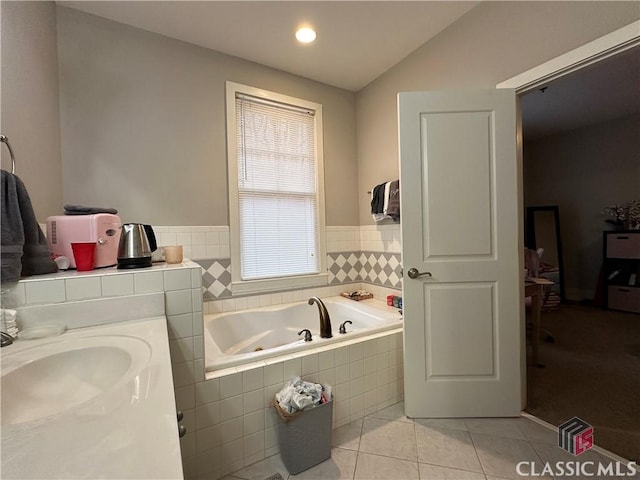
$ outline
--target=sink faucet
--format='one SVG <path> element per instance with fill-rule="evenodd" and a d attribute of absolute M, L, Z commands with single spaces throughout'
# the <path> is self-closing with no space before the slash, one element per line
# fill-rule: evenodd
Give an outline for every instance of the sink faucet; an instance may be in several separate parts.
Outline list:
<path fill-rule="evenodd" d="M 309 299 L 308 302 L 309 305 L 317 304 L 319 310 L 320 320 L 320 338 L 332 338 L 332 330 L 331 326 L 330 317 L 325 305 L 319 297 L 315 296 Z"/>

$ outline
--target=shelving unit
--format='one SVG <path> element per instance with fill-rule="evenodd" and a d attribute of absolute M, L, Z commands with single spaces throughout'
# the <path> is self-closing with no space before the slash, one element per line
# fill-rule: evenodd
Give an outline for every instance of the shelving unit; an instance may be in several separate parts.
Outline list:
<path fill-rule="evenodd" d="M 604 258 L 605 304 L 607 308 L 617 310 L 640 313 L 640 231 L 612 231 L 604 232 Z"/>

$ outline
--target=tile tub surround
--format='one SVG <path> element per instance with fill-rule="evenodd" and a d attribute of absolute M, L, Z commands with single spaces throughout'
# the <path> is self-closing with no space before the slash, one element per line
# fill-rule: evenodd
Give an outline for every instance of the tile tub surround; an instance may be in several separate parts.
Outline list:
<path fill-rule="evenodd" d="M 378 285 L 398 289 L 402 289 L 401 260 L 400 254 L 387 252 L 357 251 L 353 252 L 340 252 L 328 254 L 329 284 L 338 284 L 351 281 L 360 281 L 374 285 Z"/>
<path fill-rule="evenodd" d="M 143 293 L 164 292 L 176 405 L 184 414 L 183 424 L 188 432 L 180 441 L 184 475 L 188 479 L 216 478 L 274 454 L 278 452 L 275 430 L 277 416 L 267 404 L 288 377 L 300 375 L 308 379 L 326 382 L 335 386 L 334 425 L 339 426 L 403 398 L 401 333 L 374 339 L 363 344 L 330 349 L 326 352 L 312 352 L 308 358 L 294 357 L 252 369 L 247 366 L 217 373 L 215 378 L 205 380 L 201 280 L 201 267 L 194 262 L 186 261 L 181 265 L 158 264 L 150 268 L 125 271 L 112 268 L 79 273 L 74 271 L 29 278 L 19 282 L 9 296 L 12 306 L 25 307 L 39 304 L 73 302 L 105 297 L 125 299 Z M 253 302 L 274 304 L 291 302 L 296 295 L 303 299 L 313 295 L 334 296 L 346 288 L 342 285 L 257 296 L 231 298 L 207 303 L 212 310 L 248 308 Z M 377 297 L 382 297 L 392 290 L 381 287 L 366 285 Z M 355 282 L 348 288 L 361 289 L 363 285 Z"/>
<path fill-rule="evenodd" d="M 327 253 L 328 285 L 344 285 L 355 282 L 365 282 L 369 285 L 378 285 L 395 289 L 401 290 L 402 286 L 400 253 L 377 252 L 350 251 L 346 252 Z M 201 259 L 196 261 L 202 268 L 203 301 L 207 302 L 214 300 L 234 297 L 231 282 L 231 271 L 232 267 L 230 259 Z"/>
<path fill-rule="evenodd" d="M 197 260 L 204 259 L 226 259 L 230 258 L 229 236 L 229 226 L 153 226 L 158 246 L 182 245 L 184 257 Z"/>
<path fill-rule="evenodd" d="M 334 428 L 403 397 L 402 344 L 402 332 L 390 334 L 374 337 L 375 344 L 369 340 L 359 344 L 366 348 L 366 357 L 360 358 L 359 347 L 340 347 L 334 344 L 325 352 L 310 351 L 297 353 L 280 360 L 276 358 L 210 373 L 203 384 L 196 384 L 196 415 L 192 422 L 197 428 L 196 435 L 187 434 L 183 441 L 183 463 L 185 467 L 185 478 L 215 478 L 278 452 L 276 433 L 277 415 L 268 404 L 285 381 L 296 375 L 301 375 L 303 379 L 330 383 L 334 388 Z M 399 290 L 358 283 L 244 297 L 236 297 L 203 303 L 204 314 L 225 312 L 300 301 L 316 296 L 323 298 L 338 295 L 343 291 L 366 289 L 380 299 L 390 294 L 402 294 Z M 239 390 L 241 374 L 245 389 L 244 378 L 254 375 L 262 379 L 263 386 L 250 391 L 225 391 L 221 386 L 235 383 Z M 236 405 L 236 410 L 229 413 L 230 405 Z M 237 415 L 228 418 L 222 415 Z M 258 405 L 260 397 L 264 403 Z"/>
<path fill-rule="evenodd" d="M 184 474 L 186 479 L 215 478 L 278 452 L 273 411 L 266 406 L 265 395 L 270 399 L 289 376 L 297 371 L 306 379 L 320 378 L 330 384 L 332 379 L 342 400 L 335 399 L 334 426 L 342 425 L 402 398 L 402 338 L 400 333 L 391 340 L 376 339 L 376 362 L 363 362 L 373 354 L 372 344 L 367 344 L 367 357 L 359 358 L 360 347 L 355 347 L 351 362 L 351 349 L 332 349 L 334 366 L 330 367 L 331 353 L 314 353 L 307 361 L 297 357 L 281 362 L 281 367 L 261 366 L 256 370 L 262 373 L 262 387 L 250 389 L 260 383 L 260 374 L 241 371 L 218 372 L 219 376 L 205 380 L 202 313 L 212 313 L 301 300 L 317 294 L 321 297 L 339 295 L 341 291 L 364 289 L 372 292 L 376 298 L 384 298 L 389 294 L 400 294 L 400 290 L 358 281 L 317 288 L 242 297 L 230 297 L 202 304 L 202 267 L 195 262 L 186 261 L 181 265 L 170 266 L 159 264 L 147 269 L 124 271 L 113 268 L 78 273 L 74 271 L 28 278 L 19 282 L 9 297 L 12 306 L 62 302 L 104 297 L 119 297 L 159 291 L 165 292 L 165 298 L 176 405 L 184 414 L 183 424 L 188 433 L 180 440 Z M 221 255 L 228 249 L 228 227 L 154 227 L 160 245 L 184 245 L 186 258 L 203 251 L 206 257 L 207 247 L 218 247 Z M 376 232 L 376 227 L 327 227 L 328 241 L 346 242 L 335 247 L 358 250 L 361 229 L 371 231 L 366 235 L 374 251 L 381 252 L 394 243 L 393 230 L 400 227 L 393 225 Z M 282 383 L 273 379 L 278 377 L 282 367 Z M 236 402 L 242 398 L 242 415 Z M 315 357 L 319 367 L 328 367 L 315 371 Z M 209 249 L 209 254 L 217 255 L 216 249 Z M 259 409 L 256 404 L 260 398 L 263 402 Z M 250 390 L 245 391 L 244 377 Z"/>
<path fill-rule="evenodd" d="M 387 225 L 357 226 L 326 226 L 328 284 L 335 285 L 362 282 L 372 285 L 378 285 L 400 290 L 402 289 L 400 225 Z M 158 236 L 158 245 L 184 244 L 186 257 L 193 259 L 202 267 L 203 301 L 208 302 L 214 300 L 234 297 L 231 284 L 231 261 L 229 253 L 229 230 L 227 226 L 159 226 L 154 228 Z"/>
<path fill-rule="evenodd" d="M 334 389 L 334 429 L 403 399 L 403 362 L 402 331 L 384 333 L 345 344 L 332 345 L 322 350 L 318 349 L 208 373 L 205 382 L 196 383 L 194 397 L 187 388 L 183 390 L 184 404 L 177 393 L 176 399 L 190 425 L 189 432 L 182 440 L 182 450 L 185 479 L 214 479 L 278 453 L 277 434 L 277 415 L 268 403 L 288 379 L 298 375 L 307 380 L 330 384 Z M 401 294 L 399 290 L 370 284 L 352 283 L 317 288 L 242 297 L 233 297 L 204 303 L 204 313 L 219 313 L 304 300 L 312 296 L 328 297 L 338 295 L 345 290 L 368 289 L 380 300 L 390 294 Z M 190 408 L 194 401 L 195 396 L 195 409 Z"/>
<path fill-rule="evenodd" d="M 328 283 L 332 285 L 358 282 L 398 289 L 402 289 L 402 281 L 400 273 L 401 263 L 401 237 L 399 224 L 351 226 L 327 226 L 325 230 L 326 235 Z M 153 226 L 158 246 L 182 245 L 184 249 L 184 257 L 196 261 L 202 269 L 203 300 L 207 302 L 213 300 L 232 297 L 229 226 Z M 46 225 L 40 224 L 45 232 Z"/>
<path fill-rule="evenodd" d="M 325 226 L 327 252 L 358 251 L 366 251 L 400 253 L 401 247 L 400 224 L 388 224 L 384 225 L 348 226 Z M 158 238 L 158 245 L 175 245 L 182 244 L 185 248 L 185 256 L 195 259 L 206 258 L 228 258 L 229 226 L 153 226 Z M 219 253 L 215 248 L 219 247 Z"/>
<path fill-rule="evenodd" d="M 255 363 L 207 373 L 207 380 L 195 385 L 195 435 L 189 433 L 182 439 L 185 478 L 214 479 L 252 464 L 279 452 L 277 437 L 277 422 L 281 421 L 269 403 L 287 380 L 298 375 L 304 380 L 332 385 L 334 397 L 334 429 L 403 400 L 403 362 L 402 333 L 399 329 L 390 333 L 386 332 L 362 339 Z"/>

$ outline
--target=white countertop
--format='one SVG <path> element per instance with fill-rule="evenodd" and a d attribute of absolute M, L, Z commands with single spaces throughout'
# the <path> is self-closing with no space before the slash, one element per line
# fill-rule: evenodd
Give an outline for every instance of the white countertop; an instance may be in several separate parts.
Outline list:
<path fill-rule="evenodd" d="M 107 336 L 117 342 L 117 336 L 125 336 L 144 341 L 149 345 L 150 355 L 127 383 L 114 386 L 105 393 L 72 408 L 40 419 L 17 422 L 4 419 L 2 423 L 1 478 L 6 479 L 72 479 L 76 478 L 93 479 L 103 478 L 116 479 L 183 479 L 166 323 L 165 316 L 152 318 L 70 330 L 60 336 L 34 340 L 18 340 L 12 345 L 2 348 L 1 356 L 4 361 L 28 349 L 52 342 L 71 340 L 75 342 L 90 341 L 89 337 Z"/>
<path fill-rule="evenodd" d="M 145 267 L 126 269 L 119 269 L 115 266 L 96 268 L 89 271 L 78 271 L 74 269 L 64 270 L 60 270 L 54 273 L 24 277 L 20 279 L 19 283 L 26 283 L 56 279 L 83 278 L 95 276 L 118 275 L 134 274 L 159 271 L 168 271 L 187 268 L 198 268 L 199 264 L 186 258 L 181 263 L 175 264 L 169 264 L 165 262 L 154 262 L 151 267 Z"/>

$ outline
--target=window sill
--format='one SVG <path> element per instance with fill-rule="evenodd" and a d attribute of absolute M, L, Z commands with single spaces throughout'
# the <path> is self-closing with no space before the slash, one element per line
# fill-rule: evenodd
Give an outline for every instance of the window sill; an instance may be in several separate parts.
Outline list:
<path fill-rule="evenodd" d="M 289 290 L 317 286 L 327 286 L 328 282 L 328 273 L 320 273 L 322 274 L 300 276 L 272 279 L 266 279 L 246 281 L 232 281 L 232 288 L 233 294 L 265 293 L 285 290 Z"/>

